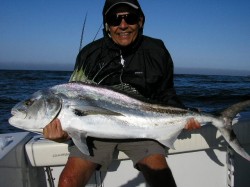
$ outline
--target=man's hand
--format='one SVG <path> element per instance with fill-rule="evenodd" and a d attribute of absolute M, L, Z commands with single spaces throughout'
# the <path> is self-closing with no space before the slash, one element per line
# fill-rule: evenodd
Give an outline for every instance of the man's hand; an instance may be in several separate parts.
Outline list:
<path fill-rule="evenodd" d="M 45 127 L 43 130 L 43 134 L 46 139 L 52 140 L 58 142 L 63 142 L 69 139 L 69 134 L 68 136 L 67 132 L 63 131 L 62 128 L 61 124 L 59 119 L 56 119 L 54 120 L 46 126 Z"/>
<path fill-rule="evenodd" d="M 200 123 L 193 118 L 192 118 L 188 120 L 184 128 L 184 129 L 189 130 L 193 130 L 201 128 L 201 127 Z"/>

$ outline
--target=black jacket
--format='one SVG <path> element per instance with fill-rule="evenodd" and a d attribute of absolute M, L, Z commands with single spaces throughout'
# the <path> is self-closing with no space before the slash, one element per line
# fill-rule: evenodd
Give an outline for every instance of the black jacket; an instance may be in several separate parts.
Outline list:
<path fill-rule="evenodd" d="M 102 85 L 114 86 L 115 85 L 121 85 L 120 89 L 130 86 L 134 88 L 143 96 L 152 102 L 179 107 L 184 107 L 177 97 L 174 87 L 173 78 L 173 63 L 170 55 L 164 44 L 161 40 L 152 38 L 142 35 L 141 34 L 132 46 L 126 47 L 126 50 L 120 48 L 107 36 L 100 39 L 89 44 L 82 49 L 78 55 L 74 71 L 71 77 L 71 81 L 86 81 L 86 78 Z M 124 64 L 121 63 L 122 60 Z"/>

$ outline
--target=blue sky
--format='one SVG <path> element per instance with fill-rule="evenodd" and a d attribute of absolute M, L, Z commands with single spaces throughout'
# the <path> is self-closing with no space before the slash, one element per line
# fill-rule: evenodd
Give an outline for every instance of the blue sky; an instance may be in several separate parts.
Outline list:
<path fill-rule="evenodd" d="M 217 73 L 227 69 L 229 73 L 235 74 L 250 75 L 250 0 L 245 0 L 140 0 L 140 3 L 146 16 L 146 20 L 144 34 L 154 37 L 162 39 L 170 52 L 175 64 L 176 72 L 189 73 L 194 71 L 189 68 L 195 69 L 196 73 L 212 73 L 211 69 L 215 69 Z M 99 28 L 102 23 L 102 11 L 104 0 L 13 0 L 0 0 L 0 69 L 29 69 L 72 70 L 74 66 L 76 56 L 79 50 L 80 37 L 83 21 L 86 13 L 88 13 L 87 21 L 84 35 L 83 46 L 92 41 Z M 102 32 L 99 32 L 97 38 L 102 37 Z"/>

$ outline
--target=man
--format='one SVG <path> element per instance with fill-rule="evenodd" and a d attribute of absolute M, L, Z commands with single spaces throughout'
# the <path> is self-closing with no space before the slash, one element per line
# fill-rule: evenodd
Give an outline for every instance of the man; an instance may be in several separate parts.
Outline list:
<path fill-rule="evenodd" d="M 169 53 L 161 40 L 151 38 L 143 35 L 143 28 L 145 20 L 144 14 L 137 0 L 106 0 L 103 10 L 104 32 L 104 37 L 85 46 L 78 55 L 74 71 L 71 77 L 70 81 L 91 81 L 102 85 L 106 85 L 148 100 L 150 102 L 180 107 L 185 107 L 178 99 L 175 92 L 173 81 L 173 63 Z M 135 167 L 142 172 L 148 184 L 153 187 L 159 186 L 170 187 L 176 186 L 174 179 L 165 158 L 165 148 L 156 141 L 148 140 L 118 140 L 102 139 L 90 137 L 87 144 L 91 147 L 91 156 L 83 155 L 74 145 L 70 151 L 70 156 L 60 177 L 59 184 L 60 187 L 70 186 L 73 187 L 84 186 L 96 169 L 106 169 L 112 160 L 113 152 L 117 150 L 123 151 L 133 162 Z M 56 119 L 44 128 L 44 136 L 49 139 L 61 142 L 69 138 L 67 133 L 62 130 L 59 119 Z M 199 124 L 191 118 L 187 123 L 186 128 L 191 129 L 199 128 Z"/>

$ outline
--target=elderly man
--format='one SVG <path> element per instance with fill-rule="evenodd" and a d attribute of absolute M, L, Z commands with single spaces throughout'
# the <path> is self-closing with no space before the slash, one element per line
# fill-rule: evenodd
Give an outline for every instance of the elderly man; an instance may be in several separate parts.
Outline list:
<path fill-rule="evenodd" d="M 143 28 L 145 20 L 144 14 L 137 0 L 106 0 L 103 11 L 104 37 L 85 46 L 78 55 L 76 62 L 74 71 L 71 77 L 70 81 L 83 81 L 87 78 L 92 81 L 99 84 L 113 87 L 120 90 L 146 99 L 151 102 L 159 103 L 166 105 L 181 107 L 185 107 L 179 100 L 176 95 L 173 82 L 173 63 L 169 53 L 161 40 L 148 37 L 143 35 Z M 84 186 L 96 169 L 106 169 L 112 160 L 114 151 L 118 150 L 124 152 L 133 162 L 135 168 L 142 172 L 148 184 L 153 187 L 157 186 L 172 187 L 176 186 L 174 179 L 165 158 L 165 147 L 153 140 L 123 140 L 103 139 L 90 137 L 87 139 L 91 152 L 90 156 L 85 155 L 79 151 L 75 145 L 70 148 L 70 155 L 65 167 L 60 177 L 59 186 L 64 187 L 69 186 L 73 187 Z M 49 139 L 60 142 L 69 138 L 67 133 L 62 130 L 59 119 L 56 119 L 44 128 L 44 136 Z M 186 128 L 193 129 L 200 127 L 197 122 L 192 119 L 187 122 Z"/>

